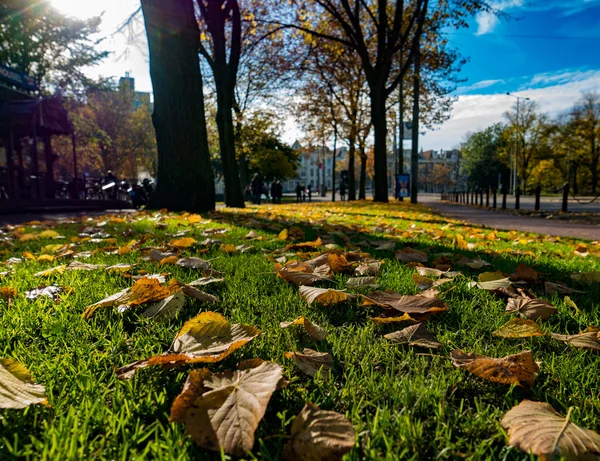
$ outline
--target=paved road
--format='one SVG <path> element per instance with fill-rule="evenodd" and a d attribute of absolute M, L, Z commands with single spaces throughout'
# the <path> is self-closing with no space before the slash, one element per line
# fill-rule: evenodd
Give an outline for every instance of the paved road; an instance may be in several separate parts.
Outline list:
<path fill-rule="evenodd" d="M 568 207 L 568 211 L 573 212 L 589 212 L 600 213 L 600 197 L 592 203 L 587 203 L 594 199 L 594 197 L 578 197 L 579 202 L 572 198 L 569 199 Z M 562 197 L 543 197 L 542 195 L 540 202 L 540 207 L 541 211 L 556 212 L 560 211 L 562 207 Z M 522 196 L 520 199 L 520 208 L 523 210 L 528 210 L 533 211 L 535 208 L 535 198 L 532 196 Z M 507 208 L 514 209 L 515 201 L 514 196 L 507 196 Z M 499 207 L 501 204 L 501 196 L 498 196 L 497 201 Z M 490 197 L 490 203 L 492 203 L 492 197 Z M 485 195 L 483 199 L 485 201 Z"/>

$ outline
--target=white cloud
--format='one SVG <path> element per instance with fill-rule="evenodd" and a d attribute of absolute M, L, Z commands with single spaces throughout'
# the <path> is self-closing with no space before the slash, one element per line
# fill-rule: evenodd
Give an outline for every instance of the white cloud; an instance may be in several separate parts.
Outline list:
<path fill-rule="evenodd" d="M 502 94 L 490 95 L 465 95 L 459 96 L 450 119 L 441 126 L 439 130 L 426 133 L 420 140 L 420 144 L 425 149 L 446 149 L 458 146 L 464 139 L 467 133 L 486 127 L 494 123 L 503 121 L 503 114 L 511 109 L 514 104 L 515 99 Z M 533 86 L 533 83 L 540 84 L 544 82 L 552 84 L 548 86 L 521 90 L 511 93 L 517 96 L 528 97 L 537 102 L 541 111 L 553 117 L 565 112 L 577 102 L 583 93 L 590 91 L 600 91 L 600 70 L 582 71 L 580 72 L 567 70 L 563 72 L 552 74 L 542 74 L 531 77 L 529 86 Z"/>
<path fill-rule="evenodd" d="M 461 93 L 467 93 L 467 92 L 481 89 L 490 87 L 498 83 L 502 83 L 505 81 L 503 80 L 483 80 L 467 86 L 462 86 L 457 90 Z"/>
<path fill-rule="evenodd" d="M 503 0 L 490 3 L 491 5 L 492 11 L 486 12 L 481 12 L 476 15 L 476 22 L 478 26 L 478 29 L 475 35 L 484 35 L 492 32 L 500 21 L 497 13 L 499 13 L 509 9 L 523 6 L 523 0 Z"/>

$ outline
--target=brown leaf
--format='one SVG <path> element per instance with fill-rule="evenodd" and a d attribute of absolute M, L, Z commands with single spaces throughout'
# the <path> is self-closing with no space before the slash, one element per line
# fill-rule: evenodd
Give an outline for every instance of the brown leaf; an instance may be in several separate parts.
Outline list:
<path fill-rule="evenodd" d="M 468 354 L 459 350 L 451 351 L 451 358 L 455 366 L 463 368 L 475 375 L 481 378 L 492 382 L 504 384 L 515 384 L 521 386 L 533 386 L 534 382 L 539 370 L 538 364 L 534 361 L 532 351 L 526 351 L 501 358 L 491 358 L 472 353 Z"/>
<path fill-rule="evenodd" d="M 594 326 L 589 326 L 586 330 L 574 335 L 564 335 L 551 333 L 552 338 L 556 339 L 556 340 L 565 342 L 567 344 L 577 348 L 581 348 L 591 350 L 596 352 L 600 351 L 600 329 Z"/>
<path fill-rule="evenodd" d="M 22 409 L 32 404 L 47 403 L 44 386 L 32 383 L 31 375 L 25 366 L 12 359 L 0 359 L 0 408 Z"/>
<path fill-rule="evenodd" d="M 284 356 L 287 358 L 293 359 L 296 364 L 303 372 L 312 377 L 316 376 L 318 372 L 324 380 L 328 380 L 330 376 L 330 370 L 333 363 L 333 357 L 328 353 L 319 352 L 305 347 L 302 353 L 292 352 L 285 352 Z"/>
<path fill-rule="evenodd" d="M 280 325 L 281 328 L 287 328 L 292 325 L 302 325 L 311 337 L 316 340 L 321 341 L 327 336 L 327 332 L 322 328 L 316 324 L 313 323 L 308 319 L 302 316 L 291 322 L 281 322 Z"/>
<path fill-rule="evenodd" d="M 600 282 L 600 271 L 592 271 L 588 272 L 583 272 L 571 274 L 571 278 L 576 281 L 586 282 L 590 283 L 595 282 Z"/>
<path fill-rule="evenodd" d="M 494 336 L 509 338 L 520 338 L 536 336 L 543 336 L 546 334 L 535 321 L 517 318 L 513 318 L 491 334 Z"/>
<path fill-rule="evenodd" d="M 433 297 L 418 295 L 404 295 L 394 292 L 374 292 L 367 296 L 361 295 L 364 298 L 363 305 L 376 305 L 387 308 L 392 308 L 408 314 L 419 314 L 444 312 L 448 310 L 447 304 L 437 298 Z"/>
<path fill-rule="evenodd" d="M 551 294 L 557 293 L 562 295 L 576 293 L 583 293 L 582 291 L 576 290 L 569 287 L 561 283 L 556 282 L 551 282 L 545 281 L 544 285 L 546 293 Z"/>
<path fill-rule="evenodd" d="M 314 302 L 327 306 L 329 306 L 340 303 L 352 298 L 354 297 L 348 294 L 344 291 L 341 290 L 327 289 L 305 286 L 301 286 L 299 290 L 300 295 L 310 305 Z"/>
<path fill-rule="evenodd" d="M 398 331 L 384 335 L 384 338 L 396 343 L 403 344 L 408 344 L 412 346 L 417 346 L 427 348 L 437 348 L 442 347 L 442 344 L 438 342 L 434 335 L 428 331 L 423 323 L 419 323 Z"/>
<path fill-rule="evenodd" d="M 539 278 L 539 273 L 534 269 L 526 264 L 520 263 L 513 274 L 511 274 L 511 277 L 519 280 L 531 283 L 536 282 Z"/>
<path fill-rule="evenodd" d="M 381 261 L 371 261 L 373 262 L 363 263 L 356 267 L 354 274 L 358 276 L 377 276 L 381 275 Z"/>
<path fill-rule="evenodd" d="M 147 308 L 141 315 L 143 317 L 163 321 L 173 318 L 181 311 L 185 303 L 185 298 L 181 289 L 174 294 Z"/>
<path fill-rule="evenodd" d="M 179 332 L 169 350 L 162 355 L 156 356 L 127 365 L 116 370 L 117 377 L 127 379 L 132 377 L 137 369 L 155 365 L 163 365 L 163 367 L 171 367 L 189 363 L 214 363 L 222 360 L 260 334 L 260 330 L 252 326 L 239 324 L 231 324 L 220 314 L 213 312 L 204 312 L 187 321 Z"/>
<path fill-rule="evenodd" d="M 571 407 L 565 419 L 548 403 L 525 400 L 506 413 L 501 422 L 502 427 L 508 430 L 509 444 L 520 449 L 527 454 L 533 454 L 545 460 L 565 459 L 570 460 L 591 460 L 600 458 L 600 435 L 590 430 L 580 427 L 570 421 Z"/>
<path fill-rule="evenodd" d="M 294 420 L 291 431 L 291 438 L 284 447 L 283 459 L 287 461 L 334 461 L 341 460 L 345 453 L 349 452 L 354 447 L 356 435 L 351 423 L 340 413 L 322 410 L 317 406 L 308 402 Z"/>
<path fill-rule="evenodd" d="M 285 248 L 288 251 L 303 250 L 310 249 L 321 246 L 322 242 L 320 238 L 317 238 L 317 240 L 311 242 L 307 242 L 287 245 Z"/>
<path fill-rule="evenodd" d="M 175 400 L 171 409 L 170 421 L 184 423 L 187 432 L 199 446 L 216 451 L 222 449 L 226 453 L 241 457 L 247 454 L 254 446 L 254 433 L 264 415 L 271 396 L 276 389 L 282 377 L 282 369 L 278 364 L 271 362 L 263 362 L 259 366 L 242 370 L 212 374 L 208 369 L 192 370 L 181 393 Z"/>
<path fill-rule="evenodd" d="M 79 261 L 72 261 L 66 268 L 67 271 L 71 271 L 80 270 L 89 271 L 93 270 L 102 269 L 106 267 L 104 264 L 93 264 L 83 263 Z"/>
<path fill-rule="evenodd" d="M 418 262 L 423 263 L 427 262 L 428 257 L 427 254 L 421 251 L 413 249 L 409 247 L 404 248 L 396 252 L 395 256 L 399 261 L 407 263 L 410 262 Z"/>
<path fill-rule="evenodd" d="M 523 297 L 518 298 L 509 298 L 507 303 L 506 310 L 507 313 L 517 313 L 523 317 L 533 320 L 535 320 L 539 318 L 546 319 L 558 312 L 558 310 L 551 304 L 547 301 L 539 299 L 531 299 Z"/>
<path fill-rule="evenodd" d="M 476 287 L 488 291 L 493 291 L 507 289 L 511 287 L 512 283 L 509 278 L 500 279 L 480 282 L 469 282 L 468 285 L 471 288 Z"/>
<path fill-rule="evenodd" d="M 414 319 L 408 314 L 404 314 L 401 316 L 377 317 L 371 319 L 377 324 L 385 324 L 403 322 L 407 322 L 413 324 L 419 323 L 419 320 Z"/>
<path fill-rule="evenodd" d="M 171 241 L 170 245 L 174 248 L 179 249 L 186 249 L 198 242 L 193 238 L 189 237 L 184 237 L 182 238 Z"/>
<path fill-rule="evenodd" d="M 375 277 L 351 277 L 346 283 L 347 288 L 378 288 L 377 281 Z"/>
<path fill-rule="evenodd" d="M 464 265 L 473 269 L 480 269 L 487 266 L 491 266 L 491 264 L 479 258 L 476 258 L 472 259 L 465 256 L 461 256 L 463 257 L 458 261 L 459 264 Z"/>

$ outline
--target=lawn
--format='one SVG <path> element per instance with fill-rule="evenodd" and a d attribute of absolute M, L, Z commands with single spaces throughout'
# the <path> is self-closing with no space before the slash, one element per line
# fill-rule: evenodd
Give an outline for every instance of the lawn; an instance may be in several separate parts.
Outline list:
<path fill-rule="evenodd" d="M 274 392 L 256 432 L 254 447 L 245 459 L 280 460 L 295 417 L 308 401 L 346 416 L 356 432 L 356 443 L 344 459 L 524 459 L 528 456 L 508 444 L 507 431 L 499 424 L 506 412 L 525 399 L 550 403 L 563 417 L 572 406 L 571 422 L 595 431 L 600 430 L 600 354 L 574 347 L 551 337 L 549 333 L 574 334 L 600 323 L 600 291 L 597 274 L 587 281 L 574 280 L 570 274 L 600 270 L 599 244 L 523 233 L 498 232 L 443 219 L 427 208 L 403 203 L 376 205 L 371 202 L 249 206 L 243 210 L 225 210 L 203 216 L 156 212 L 89 218 L 68 223 L 34 223 L 4 228 L 2 254 L 4 262 L 0 308 L 0 358 L 11 358 L 27 366 L 35 383 L 45 386 L 48 402 L 19 409 L 0 409 L 0 459 L 132 459 L 207 460 L 229 456 L 197 447 L 181 423 L 168 422 L 172 406 L 191 370 L 206 367 L 213 372 L 232 370 L 245 359 L 260 358 L 281 364 L 288 385 Z M 273 266 L 341 250 L 383 261 L 377 289 L 412 295 L 420 293 L 414 279 L 418 265 L 463 273 L 438 287 L 438 297 L 449 309 L 430 316 L 425 326 L 443 346 L 433 349 L 396 344 L 383 336 L 409 326 L 410 322 L 378 323 L 372 320 L 391 310 L 363 303 L 373 288 L 346 290 L 358 297 L 334 305 L 308 304 L 299 294 L 299 287 L 278 276 Z M 166 352 L 185 322 L 204 311 L 218 312 L 233 324 L 246 324 L 263 332 L 220 362 L 169 367 L 151 366 L 138 370 L 131 379 L 118 379 L 115 369 Z M 217 304 L 186 297 L 183 309 L 173 318 L 161 321 L 142 316 L 145 306 L 127 309 L 99 308 L 88 318 L 81 317 L 86 307 L 133 285 L 135 275 L 166 273 L 166 284 L 173 278 L 185 284 L 204 276 L 223 277 L 223 281 L 197 287 L 219 298 Z M 505 313 L 507 296 L 468 285 L 482 273 L 500 271 L 520 287 L 557 307 L 557 314 L 535 321 L 547 335 L 522 338 L 503 338 L 491 334 L 516 315 Z M 450 354 L 456 350 L 498 358 L 531 349 L 540 373 L 531 387 L 490 382 L 453 365 Z M 332 354 L 333 360 L 328 380 L 322 372 L 310 378 L 284 353 L 308 348 Z M 348 263 L 314 286 L 344 290 L 358 263 L 347 254 Z M 302 315 L 328 332 L 323 342 L 314 340 L 300 325 L 281 329 L 280 322 L 291 321 Z M 134 268 L 52 271 L 44 276 L 35 273 L 75 262 L 107 265 L 136 264 Z M 176 257 L 160 262 L 144 260 L 150 248 L 173 251 L 172 241 L 193 238 L 175 249 Z M 209 261 L 212 270 L 190 269 L 171 263 L 182 257 L 200 257 Z M 44 296 L 29 300 L 25 294 L 38 286 L 60 286 L 56 299 Z M 567 294 L 577 307 L 543 282 L 557 282 L 579 291 Z M 424 252 L 427 261 L 419 263 L 398 260 L 408 254 L 406 247 Z M 463 264 L 479 257 L 493 265 L 476 269 Z M 316 241 L 320 237 L 321 246 L 285 249 L 287 245 Z M 231 246 L 250 245 L 243 254 Z M 529 278 L 518 275 L 525 269 Z"/>

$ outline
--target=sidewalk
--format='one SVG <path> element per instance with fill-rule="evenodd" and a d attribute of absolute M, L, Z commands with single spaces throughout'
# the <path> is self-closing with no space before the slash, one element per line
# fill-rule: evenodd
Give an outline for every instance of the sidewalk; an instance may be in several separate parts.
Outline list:
<path fill-rule="evenodd" d="M 514 230 L 555 236 L 579 238 L 591 240 L 600 240 L 600 226 L 589 224 L 546 219 L 527 216 L 520 216 L 502 212 L 487 210 L 487 209 L 448 203 L 437 200 L 428 200 L 424 198 L 423 203 L 439 211 L 441 215 L 500 230 Z"/>

